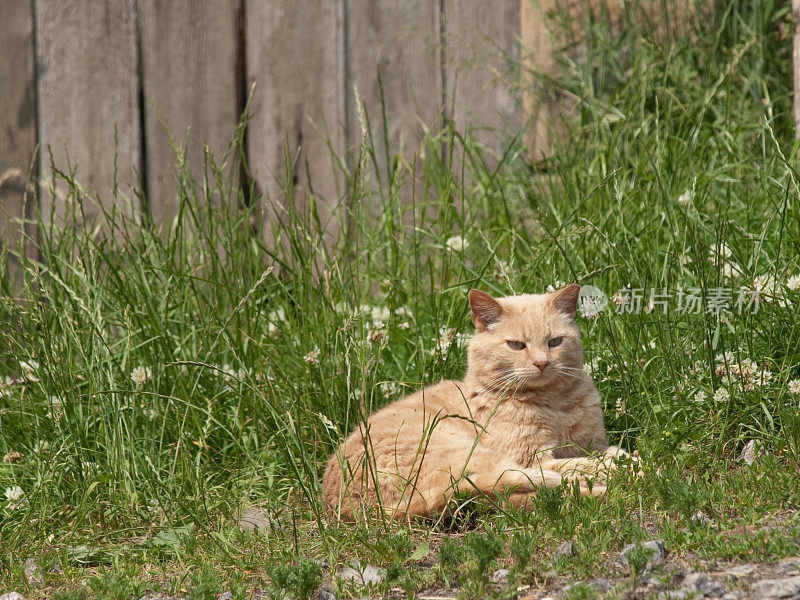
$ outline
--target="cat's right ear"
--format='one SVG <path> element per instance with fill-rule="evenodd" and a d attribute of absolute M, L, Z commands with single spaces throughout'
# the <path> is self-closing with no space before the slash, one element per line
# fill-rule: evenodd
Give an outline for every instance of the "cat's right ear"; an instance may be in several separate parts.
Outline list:
<path fill-rule="evenodd" d="M 485 292 L 477 289 L 471 289 L 468 295 L 469 301 L 472 311 L 472 318 L 475 326 L 479 332 L 485 331 L 491 328 L 491 326 L 499 322 L 502 315 L 502 307 L 492 296 Z"/>

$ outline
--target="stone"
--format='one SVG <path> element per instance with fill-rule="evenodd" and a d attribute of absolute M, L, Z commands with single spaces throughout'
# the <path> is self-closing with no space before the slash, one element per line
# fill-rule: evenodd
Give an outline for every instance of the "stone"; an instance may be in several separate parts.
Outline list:
<path fill-rule="evenodd" d="M 332 588 L 325 584 L 321 584 L 312 596 L 312 600 L 336 600 L 336 597 Z"/>
<path fill-rule="evenodd" d="M 29 585 L 36 587 L 41 586 L 43 583 L 42 575 L 37 560 L 33 558 L 27 558 L 24 564 L 24 571 L 26 579 Z"/>
<path fill-rule="evenodd" d="M 732 568 L 727 570 L 724 574 L 735 579 L 741 579 L 746 577 L 757 569 L 756 565 L 746 563 Z"/>
<path fill-rule="evenodd" d="M 595 588 L 598 591 L 604 593 L 609 591 L 614 588 L 614 583 L 608 579 L 602 578 L 595 578 L 588 581 L 588 584 Z"/>
<path fill-rule="evenodd" d="M 575 553 L 574 543 L 572 540 L 568 540 L 561 543 L 556 550 L 555 555 L 555 560 L 563 557 L 570 558 L 575 556 L 576 552 Z"/>
<path fill-rule="evenodd" d="M 0 595 L 0 600 L 26 600 L 24 596 L 19 593 L 15 591 L 11 591 L 13 592 L 8 592 Z"/>
<path fill-rule="evenodd" d="M 722 600 L 739 600 L 743 599 L 746 595 L 742 590 L 736 590 L 729 592 L 722 596 Z"/>
<path fill-rule="evenodd" d="M 795 600 L 800 598 L 800 576 L 795 576 L 781 579 L 769 579 L 756 582 L 751 587 L 754 597 L 760 600 Z"/>
<path fill-rule="evenodd" d="M 724 589 L 721 584 L 712 579 L 707 573 L 691 573 L 686 575 L 681 584 L 682 589 L 688 590 L 691 592 L 699 592 L 705 597 L 721 597 L 724 593 Z"/>
<path fill-rule="evenodd" d="M 508 580 L 509 570 L 505 568 L 500 568 L 495 571 L 492 575 L 491 580 L 496 583 L 500 585 L 508 585 Z"/>
<path fill-rule="evenodd" d="M 257 529 L 266 528 L 269 524 L 269 518 L 262 508 L 252 505 L 245 505 L 237 515 L 236 524 L 239 529 L 244 532 L 252 532 Z"/>
<path fill-rule="evenodd" d="M 649 569 L 656 565 L 664 563 L 666 552 L 663 542 L 660 540 L 652 540 L 647 542 L 642 543 L 640 547 L 651 551 L 651 555 L 647 563 L 646 568 Z M 629 564 L 628 559 L 629 554 L 636 549 L 636 544 L 627 544 L 620 552 L 621 557 L 625 564 Z"/>
<path fill-rule="evenodd" d="M 366 565 L 356 565 L 357 568 L 345 567 L 338 572 L 338 577 L 343 580 L 351 580 L 363 585 L 372 584 L 378 584 L 382 582 L 386 575 L 385 569 L 379 568 L 368 564 Z"/>

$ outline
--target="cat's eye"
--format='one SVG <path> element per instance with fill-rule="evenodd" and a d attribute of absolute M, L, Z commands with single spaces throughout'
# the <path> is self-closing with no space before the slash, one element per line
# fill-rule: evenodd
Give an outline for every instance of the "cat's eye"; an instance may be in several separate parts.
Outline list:
<path fill-rule="evenodd" d="M 526 348 L 526 346 L 525 342 L 521 341 L 513 340 L 508 340 L 507 343 L 510 348 L 516 350 L 521 350 Z"/>
<path fill-rule="evenodd" d="M 563 340 L 563 336 L 559 336 L 551 339 L 548 341 L 548 345 L 551 349 L 552 348 L 559 346 L 562 342 Z"/>

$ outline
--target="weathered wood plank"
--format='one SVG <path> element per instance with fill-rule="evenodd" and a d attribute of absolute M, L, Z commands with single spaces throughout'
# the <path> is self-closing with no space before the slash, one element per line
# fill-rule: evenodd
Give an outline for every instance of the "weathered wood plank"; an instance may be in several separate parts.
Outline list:
<path fill-rule="evenodd" d="M 62 170 L 77 169 L 77 180 L 92 192 L 97 193 L 106 208 L 116 205 L 117 212 L 128 213 L 138 208 L 138 202 L 128 188 L 137 181 L 137 173 L 141 172 L 141 146 L 136 28 L 136 0 L 73 0 L 69 2 L 54 2 L 50 0 L 35 0 L 38 77 L 38 107 L 41 176 L 50 180 L 50 151 L 56 167 Z M 57 216 L 64 209 L 62 194 L 55 199 L 43 191 L 41 199 L 43 214 L 48 215 L 54 204 Z M 114 197 L 115 179 L 120 191 L 129 201 Z M 89 220 L 99 211 L 87 205 L 86 213 Z"/>
<path fill-rule="evenodd" d="M 140 0 L 139 13 L 141 32 L 142 78 L 148 204 L 156 224 L 162 227 L 168 226 L 177 213 L 179 204 L 177 160 L 168 140 L 168 133 L 178 148 L 185 150 L 187 168 L 197 181 L 203 181 L 204 143 L 208 146 L 215 159 L 220 162 L 234 131 L 238 119 L 237 96 L 237 38 L 238 0 Z"/>
<path fill-rule="evenodd" d="M 441 51 L 441 15 L 439 3 L 428 0 L 408 0 L 400 3 L 390 0 L 349 0 L 348 57 L 351 76 L 348 107 L 349 140 L 357 145 L 362 136 L 358 114 L 358 108 L 353 99 L 353 86 L 357 89 L 369 119 L 384 186 L 386 181 L 384 142 L 388 144 L 390 161 L 400 151 L 410 164 L 424 134 L 421 122 L 433 126 L 443 107 L 443 73 Z M 382 113 L 385 107 L 387 118 L 387 140 L 384 140 Z M 383 89 L 382 97 L 379 82 L 379 75 Z"/>
<path fill-rule="evenodd" d="M 0 253 L 3 246 L 16 252 L 22 251 L 15 243 L 22 231 L 19 220 L 33 216 L 35 193 L 29 194 L 28 207 L 24 205 L 24 191 L 29 170 L 36 146 L 36 100 L 33 33 L 34 29 L 32 0 L 31 1 L 0 2 L 0 37 L 3 47 L 0 53 L 0 224 Z M 5 274 L 17 290 L 19 281 L 19 262 L 9 255 L 10 272 Z M 35 227 L 24 227 L 30 235 L 35 236 Z M 35 249 L 32 244 L 28 249 L 30 255 L 35 255 Z"/>
<path fill-rule="evenodd" d="M 345 151 L 344 112 L 344 0 L 245 0 L 246 62 L 248 82 L 256 86 L 250 109 L 252 117 L 248 131 L 248 154 L 250 166 L 263 195 L 264 231 L 268 239 L 273 235 L 269 220 L 285 217 L 285 198 L 282 190 L 286 181 L 284 151 L 286 141 L 294 161 L 292 177 L 296 185 L 295 206 L 301 212 L 308 209 L 310 200 L 309 189 L 313 186 L 316 211 L 329 238 L 340 232 L 346 210 L 336 210 L 339 200 L 337 190 L 338 173 L 331 160 L 326 136 L 335 152 L 341 156 Z M 306 162 L 309 167 L 311 181 L 306 178 Z"/>
<path fill-rule="evenodd" d="M 445 0 L 445 79 L 447 87 L 447 105 L 453 107 L 453 118 L 457 128 L 462 129 L 468 126 L 483 128 L 475 131 L 475 138 L 492 151 L 499 152 L 505 139 L 521 131 L 522 121 L 521 106 L 515 91 L 518 87 L 519 59 L 520 6 L 518 0 L 498 0 L 491 2 L 480 0 Z"/>

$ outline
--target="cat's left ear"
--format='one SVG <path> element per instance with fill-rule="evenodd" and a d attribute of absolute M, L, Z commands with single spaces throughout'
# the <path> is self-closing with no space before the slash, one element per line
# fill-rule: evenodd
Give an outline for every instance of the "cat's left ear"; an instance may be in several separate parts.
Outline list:
<path fill-rule="evenodd" d="M 581 287 L 579 284 L 572 284 L 552 293 L 551 303 L 558 311 L 563 313 L 573 319 L 576 314 L 577 304 Z"/>

